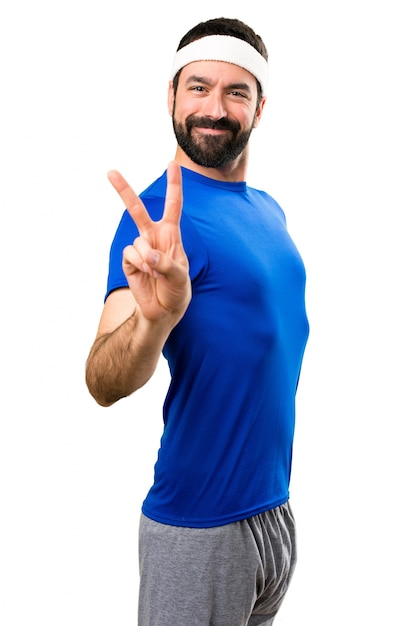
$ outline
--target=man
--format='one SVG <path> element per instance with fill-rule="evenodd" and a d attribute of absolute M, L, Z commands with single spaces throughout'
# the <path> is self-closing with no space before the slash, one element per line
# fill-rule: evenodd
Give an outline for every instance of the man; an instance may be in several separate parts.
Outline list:
<path fill-rule="evenodd" d="M 111 248 L 107 295 L 97 335 L 88 358 L 86 376 L 89 390 L 98 403 L 106 407 L 142 387 L 155 371 L 161 351 L 168 361 L 172 379 L 164 406 L 164 429 L 155 469 L 154 483 L 143 504 L 140 531 L 140 576 L 139 625 L 144 626 L 235 626 L 271 624 L 288 587 L 296 561 L 294 521 L 289 503 L 289 484 L 295 413 L 295 396 L 308 330 L 304 301 L 305 273 L 301 259 L 287 232 L 283 211 L 269 195 L 246 186 L 249 136 L 261 119 L 266 99 L 267 51 L 260 37 L 239 20 L 221 18 L 198 24 L 182 38 L 174 61 L 169 90 L 169 108 L 177 141 L 175 158 L 165 173 L 138 197 L 117 171 L 108 174 L 126 207 Z"/>

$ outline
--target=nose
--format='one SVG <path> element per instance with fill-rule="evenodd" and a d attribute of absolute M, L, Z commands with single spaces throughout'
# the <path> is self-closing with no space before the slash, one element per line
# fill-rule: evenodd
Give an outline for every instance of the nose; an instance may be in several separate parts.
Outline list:
<path fill-rule="evenodd" d="M 227 112 L 224 100 L 221 94 L 216 92 L 211 92 L 208 96 L 204 101 L 204 110 L 203 112 L 205 116 L 215 120 L 221 119 L 227 116 Z"/>

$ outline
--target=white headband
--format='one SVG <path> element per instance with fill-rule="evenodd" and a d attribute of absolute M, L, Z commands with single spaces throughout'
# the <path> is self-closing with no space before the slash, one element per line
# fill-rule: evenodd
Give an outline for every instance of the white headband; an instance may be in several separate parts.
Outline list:
<path fill-rule="evenodd" d="M 261 86 L 263 94 L 265 96 L 268 78 L 268 66 L 267 62 L 261 54 L 252 46 L 245 41 L 236 37 L 224 35 L 209 35 L 196 40 L 188 44 L 176 52 L 171 72 L 171 80 L 175 77 L 176 73 L 186 65 L 192 62 L 199 61 L 221 61 L 231 63 L 239 66 L 246 70 L 256 77 Z"/>

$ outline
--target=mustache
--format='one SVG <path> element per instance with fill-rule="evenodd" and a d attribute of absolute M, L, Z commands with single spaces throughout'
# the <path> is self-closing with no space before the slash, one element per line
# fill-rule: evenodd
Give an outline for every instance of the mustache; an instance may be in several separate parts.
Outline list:
<path fill-rule="evenodd" d="M 207 117 L 189 116 L 186 120 L 187 132 L 191 131 L 193 127 L 204 128 L 208 128 L 216 130 L 224 130 L 232 131 L 235 135 L 240 129 L 240 125 L 238 122 L 231 120 L 227 118 L 221 118 L 217 120 L 212 119 Z"/>

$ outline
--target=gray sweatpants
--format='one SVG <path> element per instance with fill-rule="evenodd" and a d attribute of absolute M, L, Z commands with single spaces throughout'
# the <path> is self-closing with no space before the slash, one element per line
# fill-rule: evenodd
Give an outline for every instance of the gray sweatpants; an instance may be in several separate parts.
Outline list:
<path fill-rule="evenodd" d="M 139 550 L 140 565 L 139 626 L 270 626 L 281 604 L 290 582 L 296 561 L 295 525 L 289 502 L 272 510 L 242 521 L 214 528 L 184 528 L 157 523 L 142 515 L 140 525 Z"/>

